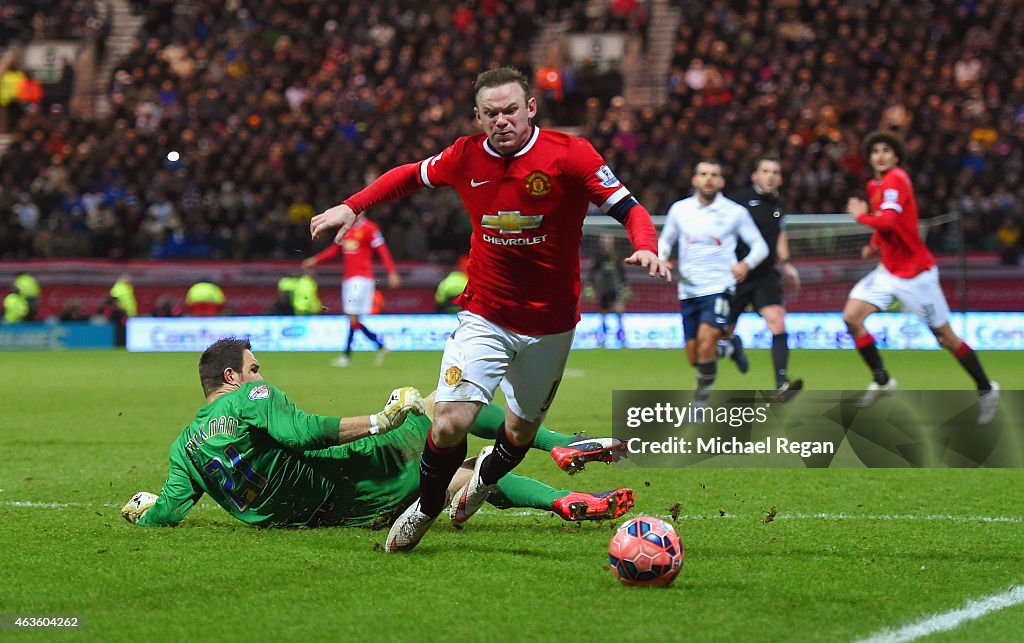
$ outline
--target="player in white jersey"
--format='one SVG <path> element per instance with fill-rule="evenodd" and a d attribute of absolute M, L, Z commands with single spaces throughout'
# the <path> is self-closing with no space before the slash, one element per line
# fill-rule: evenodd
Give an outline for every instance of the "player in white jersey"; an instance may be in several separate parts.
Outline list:
<path fill-rule="evenodd" d="M 668 211 L 665 224 L 659 239 L 659 256 L 666 261 L 676 246 L 679 276 L 678 288 L 688 361 L 697 369 L 696 402 L 704 402 L 709 395 L 717 372 L 716 344 L 723 335 L 730 318 L 730 295 L 736 284 L 744 280 L 749 272 L 768 256 L 768 247 L 746 208 L 720 194 L 725 184 L 719 161 L 703 160 L 696 165 L 692 179 L 695 195 L 672 204 Z M 743 260 L 737 261 L 735 251 L 738 236 L 751 249 Z"/>

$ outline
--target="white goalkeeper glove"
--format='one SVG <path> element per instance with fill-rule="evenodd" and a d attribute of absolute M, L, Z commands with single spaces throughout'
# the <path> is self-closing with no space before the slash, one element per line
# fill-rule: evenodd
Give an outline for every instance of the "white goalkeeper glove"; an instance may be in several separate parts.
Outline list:
<path fill-rule="evenodd" d="M 140 491 L 133 496 L 129 502 L 125 504 L 121 511 L 121 514 L 129 523 L 136 524 L 142 517 L 155 503 L 158 499 L 157 495 L 144 491 Z"/>
<path fill-rule="evenodd" d="M 410 412 L 419 415 L 425 415 L 424 402 L 418 390 L 413 387 L 403 387 L 392 391 L 383 410 L 370 416 L 370 434 L 384 433 L 397 427 L 403 423 Z"/>

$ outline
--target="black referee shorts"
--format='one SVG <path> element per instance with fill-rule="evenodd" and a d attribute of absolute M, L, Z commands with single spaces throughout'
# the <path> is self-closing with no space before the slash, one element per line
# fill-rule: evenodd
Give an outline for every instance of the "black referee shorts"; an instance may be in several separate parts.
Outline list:
<path fill-rule="evenodd" d="M 730 319 L 730 324 L 735 323 L 741 313 L 749 307 L 755 312 L 765 307 L 772 305 L 784 306 L 784 295 L 779 272 L 773 269 L 765 273 L 749 278 L 736 285 L 732 300 Z"/>

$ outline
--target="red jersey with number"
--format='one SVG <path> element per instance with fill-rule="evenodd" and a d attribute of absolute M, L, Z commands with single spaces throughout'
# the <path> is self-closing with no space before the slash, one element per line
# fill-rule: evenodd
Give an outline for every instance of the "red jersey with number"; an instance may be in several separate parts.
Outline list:
<path fill-rule="evenodd" d="M 419 163 L 419 179 L 428 187 L 452 186 L 462 199 L 473 226 L 467 287 L 455 303 L 511 331 L 531 335 L 545 335 L 570 331 L 579 320 L 580 270 L 580 247 L 583 221 L 592 202 L 606 212 L 631 193 L 619 182 L 590 143 L 581 138 L 535 127 L 529 142 L 516 154 L 505 158 L 492 148 L 483 134 L 460 138 L 443 152 Z"/>
<path fill-rule="evenodd" d="M 935 266 L 935 260 L 921 238 L 918 227 L 919 219 L 917 205 L 909 175 L 901 168 L 897 167 L 888 171 L 879 179 L 868 181 L 869 212 L 858 217 L 857 221 L 875 229 L 871 244 L 879 247 L 882 264 L 892 275 L 903 278 L 911 278 Z"/>
<path fill-rule="evenodd" d="M 332 244 L 313 257 L 316 264 L 332 259 L 343 252 L 343 280 L 355 277 L 364 277 L 373 278 L 373 252 L 377 252 L 388 274 L 393 274 L 395 270 L 394 262 L 378 226 L 368 219 L 360 218 L 344 236 L 340 245 Z"/>

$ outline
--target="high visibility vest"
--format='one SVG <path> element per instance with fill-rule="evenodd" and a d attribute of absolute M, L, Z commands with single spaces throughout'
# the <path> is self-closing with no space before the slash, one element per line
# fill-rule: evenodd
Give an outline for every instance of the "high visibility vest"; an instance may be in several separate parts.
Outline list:
<path fill-rule="evenodd" d="M 14 280 L 14 285 L 22 295 L 28 298 L 39 297 L 41 290 L 38 282 L 31 274 L 25 273 L 19 273 Z"/>
<path fill-rule="evenodd" d="M 110 296 L 114 298 L 120 308 L 125 311 L 126 315 L 129 317 L 137 316 L 137 303 L 132 284 L 124 281 L 116 281 L 110 291 Z"/>
<path fill-rule="evenodd" d="M 29 312 L 29 304 L 26 298 L 20 294 L 12 292 L 7 295 L 3 300 L 4 314 L 4 323 L 17 323 L 23 321 L 27 316 Z"/>
<path fill-rule="evenodd" d="M 0 78 L 0 106 L 6 106 L 18 99 L 18 93 L 21 81 L 26 78 L 25 73 L 19 70 L 7 70 Z"/>

